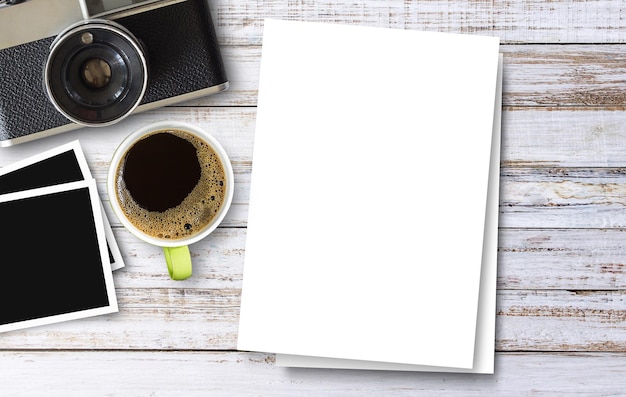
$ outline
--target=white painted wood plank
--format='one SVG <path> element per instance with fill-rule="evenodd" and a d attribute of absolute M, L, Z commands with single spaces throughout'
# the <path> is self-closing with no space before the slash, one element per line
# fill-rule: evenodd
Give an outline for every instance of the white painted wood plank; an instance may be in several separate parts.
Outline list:
<path fill-rule="evenodd" d="M 620 228 L 626 226 L 626 218 L 624 208 L 626 204 L 626 174 L 622 168 L 594 168 L 524 168 L 518 169 L 506 168 L 501 170 L 500 211 L 500 227 L 526 228 Z"/>
<path fill-rule="evenodd" d="M 626 168 L 626 111 L 621 108 L 576 107 L 572 108 L 530 108 L 506 107 L 503 114 L 502 166 L 507 167 L 601 167 Z M 184 120 L 198 124 L 214 135 L 223 144 L 236 168 L 247 173 L 251 167 L 256 111 L 255 107 L 170 107 L 134 115 L 114 126 L 92 129 L 86 128 L 27 143 L 0 149 L 0 167 L 28 156 L 78 138 L 83 144 L 93 175 L 104 181 L 112 153 L 123 138 L 133 130 L 147 123 L 163 119 Z"/>
<path fill-rule="evenodd" d="M 498 288 L 528 290 L 538 289 L 585 290 L 626 290 L 626 229 L 501 229 L 499 233 L 498 254 Z M 114 273 L 116 288 L 173 288 L 223 290 L 229 291 L 241 288 L 246 234 L 246 228 L 219 228 L 208 237 L 200 242 L 190 246 L 194 262 L 194 276 L 183 282 L 172 282 L 166 272 L 161 250 L 142 242 L 123 229 L 115 227 L 114 232 L 127 265 L 125 269 Z"/>
<path fill-rule="evenodd" d="M 117 289 L 182 289 L 186 290 L 201 289 L 218 293 L 222 290 L 233 300 L 234 290 L 239 290 L 241 286 L 246 237 L 246 228 L 218 228 L 206 238 L 189 246 L 193 264 L 193 274 L 191 278 L 181 281 L 174 281 L 169 278 L 162 250 L 140 240 L 121 227 L 115 227 L 114 234 L 127 267 L 114 272 L 114 281 Z"/>
<path fill-rule="evenodd" d="M 239 352 L 118 352 L 114 351 L 80 352 L 36 352 L 10 351 L 0 353 L 0 381 L 3 395 L 8 396 L 130 396 L 202 396 L 213 395 L 237 397 L 242 396 L 358 396 L 485 396 L 516 397 L 526 395 L 540 396 L 621 395 L 626 387 L 626 357 L 623 353 L 609 354 L 560 354 L 512 353 L 496 355 L 496 371 L 494 375 L 479 375 L 430 373 L 279 368 L 274 366 L 274 355 Z"/>
<path fill-rule="evenodd" d="M 626 98 L 624 91 L 623 82 L 626 77 L 626 65 L 623 45 L 569 45 L 565 46 L 547 45 L 500 45 L 504 56 L 503 91 L 503 102 L 505 106 L 623 106 Z"/>
<path fill-rule="evenodd" d="M 0 343 L 0 349 L 51 349 L 82 350 L 103 349 L 126 350 L 230 350 L 236 347 L 238 319 L 238 291 L 233 291 L 229 297 L 224 290 L 182 290 L 172 289 L 146 290 L 119 290 L 120 313 L 101 317 L 68 322 L 4 334 Z M 542 351 L 547 352 L 582 351 L 620 352 L 626 350 L 626 330 L 623 292 L 569 291 L 519 291 L 501 290 L 498 294 L 498 312 L 496 324 L 496 348 L 500 351 Z"/>
<path fill-rule="evenodd" d="M 106 349 L 125 350 L 147 349 L 152 350 L 216 350 L 235 349 L 237 336 L 240 290 L 200 288 L 187 289 L 182 286 L 165 288 L 116 289 L 119 312 L 101 316 L 37 327 L 2 334 L 0 341 L 0 350 L 22 349 L 77 350 Z"/>
<path fill-rule="evenodd" d="M 626 265 L 623 260 L 626 247 L 626 229 L 501 229 L 499 233 L 499 251 L 498 288 L 527 290 L 538 289 L 585 290 L 626 290 Z M 170 280 L 167 274 L 161 250 L 137 239 L 124 229 L 116 227 L 114 232 L 127 267 L 114 273 L 115 286 L 119 289 L 207 289 L 218 292 L 223 290 L 230 294 L 241 287 L 246 235 L 246 228 L 219 228 L 207 238 L 190 246 L 194 264 L 194 274 L 190 279 L 178 282 Z"/>
<path fill-rule="evenodd" d="M 84 349 L 213 350 L 230 350 L 236 347 L 245 242 L 245 228 L 220 229 L 213 235 L 191 247 L 195 270 L 193 278 L 183 281 L 172 281 L 168 277 L 160 249 L 144 244 L 122 229 L 115 229 L 127 267 L 114 273 L 120 313 L 4 333 L 0 339 L 0 349 Z M 625 269 L 623 262 L 624 230 L 505 230 L 500 233 L 499 290 L 497 294 L 497 349 L 504 351 L 530 350 L 545 351 L 626 351 Z"/>
<path fill-rule="evenodd" d="M 626 112 L 614 109 L 596 108 L 507 108 L 503 116 L 503 129 L 501 201 L 500 226 L 516 228 L 626 228 L 626 171 Z M 84 129 L 0 150 L 0 167 L 75 139 L 80 139 L 112 225 L 119 226 L 118 221 L 109 209 L 105 186 L 106 175 L 112 154 L 123 137 L 139 126 L 161 119 L 189 120 L 208 130 L 224 145 L 234 165 L 236 189 L 233 204 L 223 225 L 245 227 L 247 220 L 247 209 L 252 162 L 256 109 L 244 107 L 222 107 L 196 108 L 177 107 L 161 109 L 133 116 L 115 126 L 96 129 Z"/>
<path fill-rule="evenodd" d="M 502 149 L 502 164 L 507 167 L 527 166 L 552 167 L 623 167 L 626 163 L 626 113 L 623 108 L 553 108 L 508 108 L 503 112 L 502 131 L 503 136 Z"/>
<path fill-rule="evenodd" d="M 601 167 L 626 168 L 626 111 L 621 108 L 552 108 L 516 108 L 506 107 L 503 112 L 502 131 L 502 166 L 507 167 Z M 172 107 L 134 115 L 114 126 L 92 129 L 86 128 L 27 143 L 0 149 L 0 167 L 25 157 L 75 139 L 81 140 L 94 177 L 104 180 L 114 150 L 124 137 L 139 126 L 162 119 L 185 120 L 200 125 L 216 137 L 225 147 L 237 171 L 248 172 L 251 166 L 256 112 L 255 107 L 212 107 L 202 108 Z"/>
<path fill-rule="evenodd" d="M 504 229 L 499 231 L 498 276 L 498 289 L 553 289 L 576 290 L 626 290 L 626 229 Z"/>
<path fill-rule="evenodd" d="M 500 350 L 515 351 L 521 350 L 544 351 L 623 351 L 626 347 L 626 310 L 624 305 L 625 297 L 624 291 L 573 291 L 551 290 L 518 291 L 502 290 L 498 292 L 496 332 L 496 348 Z"/>
<path fill-rule="evenodd" d="M 626 229 L 501 229 L 499 233 L 498 254 L 498 288 L 528 290 L 538 289 L 585 290 L 626 290 L 626 265 L 625 261 L 626 241 Z M 229 291 L 241 288 L 246 234 L 246 228 L 219 228 L 207 238 L 189 247 L 194 261 L 194 276 L 183 282 L 173 282 L 166 273 L 161 250 L 137 239 L 124 229 L 115 227 L 114 233 L 128 267 L 114 273 L 116 288 L 173 288 L 223 290 Z"/>
<path fill-rule="evenodd" d="M 260 44 L 264 17 L 273 18 L 353 24 L 357 25 L 498 36 L 503 42 L 524 43 L 620 43 L 626 40 L 626 22 L 623 17 L 625 11 L 623 3 L 609 0 L 587 1 L 574 1 L 560 0 L 547 3 L 540 0 L 509 1 L 503 0 L 490 1 L 398 0 L 378 0 L 363 2 L 343 0 L 301 1 L 277 0 L 269 2 L 238 2 L 234 0 L 212 0 L 211 5 L 220 43 L 243 45 Z"/>
<path fill-rule="evenodd" d="M 626 290 L 626 229 L 501 229 L 499 233 L 498 252 L 498 289 L 535 290 L 553 289 L 568 290 Z M 183 282 L 173 282 L 166 273 L 161 250 L 137 239 L 124 229 L 115 228 L 114 233 L 128 267 L 114 273 L 115 286 L 120 289 L 161 288 L 209 289 L 215 291 L 224 290 L 230 292 L 241 288 L 246 234 L 246 228 L 219 228 L 207 238 L 190 247 L 194 263 L 194 276 Z"/>
<path fill-rule="evenodd" d="M 626 78 L 626 47 L 622 45 L 509 45 L 503 44 L 500 48 L 504 55 L 503 98 L 503 106 L 624 106 L 626 102 L 623 83 Z M 183 106 L 256 106 L 261 50 L 261 46 L 229 46 L 221 47 L 230 84 L 229 90 L 220 94 L 205 97 L 184 103 Z"/>

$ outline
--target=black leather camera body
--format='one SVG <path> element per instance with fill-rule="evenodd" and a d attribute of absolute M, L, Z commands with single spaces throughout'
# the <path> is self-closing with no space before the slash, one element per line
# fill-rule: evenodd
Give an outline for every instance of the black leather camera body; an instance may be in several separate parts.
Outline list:
<path fill-rule="evenodd" d="M 229 87 L 207 0 L 126 0 L 127 6 L 111 10 L 102 7 L 108 1 L 80 0 L 84 19 L 68 26 L 55 35 L 13 45 L 0 49 L 0 146 L 8 146 L 85 126 L 101 126 L 116 123 L 130 114 L 220 92 Z M 0 10 L 0 17 L 4 11 L 47 0 L 30 0 Z M 77 4 L 76 0 L 56 0 Z"/>

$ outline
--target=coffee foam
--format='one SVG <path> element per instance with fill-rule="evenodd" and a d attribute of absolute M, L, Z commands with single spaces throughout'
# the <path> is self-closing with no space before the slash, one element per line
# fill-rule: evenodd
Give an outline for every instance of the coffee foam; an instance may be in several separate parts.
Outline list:
<path fill-rule="evenodd" d="M 201 176 L 196 186 L 180 204 L 163 212 L 148 211 L 138 204 L 127 189 L 123 178 L 125 161 L 121 161 L 117 169 L 115 178 L 117 199 L 124 214 L 129 221 L 142 232 L 157 239 L 172 240 L 189 238 L 199 233 L 207 227 L 217 215 L 224 202 L 227 182 L 223 164 L 212 146 L 203 140 L 187 132 L 179 130 L 162 130 L 151 133 L 141 139 L 160 133 L 169 133 L 184 139 L 193 144 L 201 167 Z M 124 157 L 132 147 L 127 150 Z"/>

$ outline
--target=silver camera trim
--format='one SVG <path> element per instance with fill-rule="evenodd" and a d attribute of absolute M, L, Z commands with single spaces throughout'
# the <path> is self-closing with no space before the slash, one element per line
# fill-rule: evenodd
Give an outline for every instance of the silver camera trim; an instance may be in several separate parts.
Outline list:
<path fill-rule="evenodd" d="M 78 0 L 31 0 L 11 6 L 0 8 L 0 25 L 2 32 L 0 36 L 0 50 L 54 36 L 71 24 L 84 20 Z"/>
<path fill-rule="evenodd" d="M 100 18 L 115 19 L 162 7 L 186 1 L 187 0 L 145 0 L 137 4 L 133 4 L 118 8 L 114 10 L 110 10 L 102 13 L 90 15 L 86 1 L 87 0 L 79 0 L 79 2 L 83 17 L 86 19 Z"/>
<path fill-rule="evenodd" d="M 48 98 L 55 108 L 60 113 L 69 120 L 81 126 L 92 127 L 102 127 L 115 124 L 124 119 L 134 112 L 143 98 L 148 84 L 148 67 L 147 60 L 137 38 L 132 33 L 122 26 L 110 20 L 98 19 L 92 19 L 78 22 L 68 27 L 60 33 L 54 40 L 51 45 L 49 54 L 44 69 L 44 81 L 43 81 Z M 49 72 L 51 59 L 55 56 L 58 49 L 69 36 L 84 30 L 88 30 L 94 26 L 108 30 L 123 37 L 138 52 L 143 72 L 143 82 L 140 94 L 135 104 L 123 115 L 115 119 L 108 122 L 96 123 L 87 123 L 77 119 L 69 114 L 58 105 L 53 94 L 49 83 L 50 79 Z"/>

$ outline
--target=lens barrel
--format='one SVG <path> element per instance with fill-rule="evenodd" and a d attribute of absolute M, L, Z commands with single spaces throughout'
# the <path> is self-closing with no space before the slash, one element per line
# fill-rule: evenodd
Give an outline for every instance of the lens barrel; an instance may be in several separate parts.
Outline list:
<path fill-rule="evenodd" d="M 103 126 L 113 124 L 128 116 L 141 102 L 147 86 L 148 74 L 146 57 L 139 41 L 126 29 L 117 23 L 106 20 L 87 20 L 71 26 L 59 35 L 52 44 L 44 72 L 44 84 L 49 98 L 58 111 L 73 122 L 87 126 Z"/>

